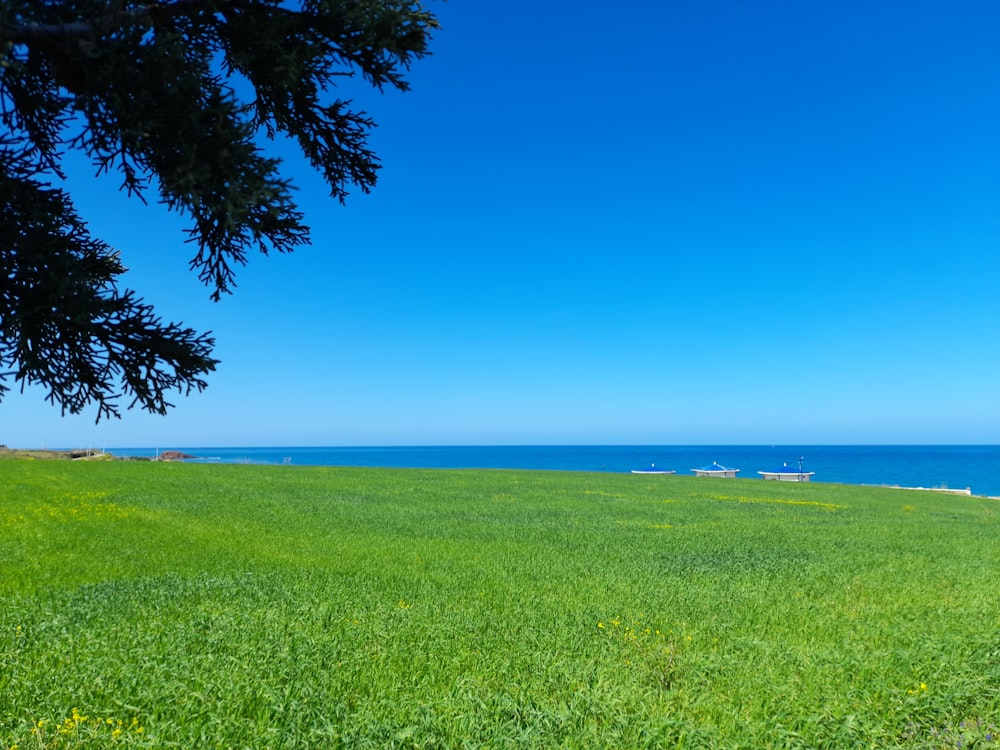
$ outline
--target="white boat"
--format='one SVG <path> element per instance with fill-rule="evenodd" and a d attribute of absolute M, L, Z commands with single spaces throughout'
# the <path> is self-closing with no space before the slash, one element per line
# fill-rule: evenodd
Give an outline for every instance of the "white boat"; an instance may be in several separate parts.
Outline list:
<path fill-rule="evenodd" d="M 716 461 L 711 464 L 700 468 L 692 469 L 692 472 L 697 476 L 710 476 L 726 478 L 734 478 L 740 470 L 719 465 Z"/>
<path fill-rule="evenodd" d="M 638 470 L 634 469 L 630 473 L 637 474 L 659 474 L 661 475 L 672 474 L 676 473 L 672 470 L 656 469 L 655 464 L 651 464 L 650 467 L 651 468 Z"/>
<path fill-rule="evenodd" d="M 757 473 L 761 475 L 763 479 L 770 480 L 800 482 L 808 482 L 815 472 L 810 472 L 804 471 L 802 466 L 803 460 L 799 459 L 799 466 L 797 471 L 792 467 L 788 467 L 787 462 L 780 468 L 769 471 L 758 471 Z"/>

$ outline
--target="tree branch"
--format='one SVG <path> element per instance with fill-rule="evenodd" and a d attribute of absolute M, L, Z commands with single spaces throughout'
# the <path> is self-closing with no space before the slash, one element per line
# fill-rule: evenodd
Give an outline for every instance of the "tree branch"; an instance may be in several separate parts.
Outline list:
<path fill-rule="evenodd" d="M 144 21 L 176 15 L 208 5 L 220 5 L 210 0 L 175 0 L 169 3 L 153 3 L 136 8 L 103 15 L 96 22 L 86 21 L 77 21 L 59 24 L 11 24 L 0 34 L 0 38 L 15 44 L 31 44 L 93 37 L 95 33 Z"/>

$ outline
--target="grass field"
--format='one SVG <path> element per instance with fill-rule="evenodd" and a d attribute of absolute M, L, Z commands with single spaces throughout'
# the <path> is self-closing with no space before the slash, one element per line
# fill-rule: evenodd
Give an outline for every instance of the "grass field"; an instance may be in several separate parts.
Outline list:
<path fill-rule="evenodd" d="M 1000 747 L 1000 504 L 979 498 L 837 485 L 557 472 L 405 470 L 5 460 L 0 472 L 0 750 L 133 747 L 228 748 L 643 748 L 925 748 Z"/>

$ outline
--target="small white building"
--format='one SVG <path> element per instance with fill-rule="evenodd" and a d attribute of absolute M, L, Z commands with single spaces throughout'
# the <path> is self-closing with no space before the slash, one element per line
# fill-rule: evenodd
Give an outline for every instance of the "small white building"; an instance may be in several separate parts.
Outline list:
<path fill-rule="evenodd" d="M 798 482 L 808 482 L 814 473 L 803 471 L 801 462 L 800 460 L 798 470 L 793 467 L 788 467 L 786 462 L 781 468 L 770 471 L 758 471 L 764 480 L 772 480 Z"/>
<path fill-rule="evenodd" d="M 700 468 L 692 469 L 693 473 L 697 476 L 708 476 L 724 478 L 735 478 L 739 469 L 728 468 L 713 462 L 712 464 Z"/>

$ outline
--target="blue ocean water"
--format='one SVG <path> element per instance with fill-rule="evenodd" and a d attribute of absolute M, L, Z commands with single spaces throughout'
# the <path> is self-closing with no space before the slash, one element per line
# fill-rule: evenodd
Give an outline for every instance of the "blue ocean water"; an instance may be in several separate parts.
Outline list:
<path fill-rule="evenodd" d="M 659 468 L 689 475 L 692 469 L 715 463 L 740 470 L 738 477 L 760 479 L 757 472 L 787 465 L 797 468 L 801 458 L 804 471 L 815 472 L 812 481 L 857 484 L 960 489 L 970 488 L 975 495 L 1000 496 L 1000 445 L 946 446 L 611 446 L 451 446 L 429 447 L 243 447 L 211 448 L 168 446 L 197 457 L 196 462 L 427 468 L 498 468 L 625 473 L 654 465 Z M 156 456 L 156 449 L 111 449 L 111 453 L 121 456 Z"/>

